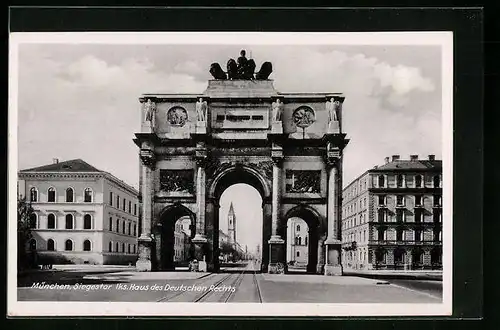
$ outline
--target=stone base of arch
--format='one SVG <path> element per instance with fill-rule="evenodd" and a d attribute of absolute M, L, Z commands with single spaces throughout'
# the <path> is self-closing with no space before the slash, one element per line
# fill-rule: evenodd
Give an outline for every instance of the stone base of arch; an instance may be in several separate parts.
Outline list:
<path fill-rule="evenodd" d="M 138 247 L 139 257 L 136 263 L 136 270 L 140 272 L 147 272 L 151 271 L 153 267 L 151 259 L 152 254 L 153 250 L 153 240 L 149 237 L 140 237 L 138 240 Z"/>
<path fill-rule="evenodd" d="M 268 242 L 269 246 L 269 254 L 270 252 L 269 260 L 268 273 L 273 274 L 285 274 L 286 270 L 285 254 L 285 241 L 281 237 L 277 236 L 272 236 Z"/>

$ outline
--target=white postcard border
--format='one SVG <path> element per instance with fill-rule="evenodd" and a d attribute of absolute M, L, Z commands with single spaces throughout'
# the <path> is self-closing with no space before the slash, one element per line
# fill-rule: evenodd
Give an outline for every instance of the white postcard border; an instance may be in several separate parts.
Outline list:
<path fill-rule="evenodd" d="M 11 33 L 9 43 L 9 75 L 8 186 L 9 190 L 8 203 L 8 302 L 7 315 L 12 316 L 192 316 L 419 316 L 429 316 L 452 315 L 452 257 L 453 235 L 452 230 L 453 146 L 453 34 L 450 30 L 442 32 L 373 32 L 319 33 L 217 32 L 95 32 L 61 33 Z M 450 219 L 443 222 L 443 303 L 431 304 L 360 304 L 268 303 L 261 304 L 249 303 L 238 303 L 220 304 L 119 302 L 37 302 L 17 301 L 17 275 L 16 194 L 18 163 L 17 137 L 18 85 L 18 46 L 23 43 L 86 44 L 175 44 L 179 45 L 194 44 L 248 44 L 273 45 L 440 45 L 442 52 L 442 141 L 443 175 L 443 219 Z"/>

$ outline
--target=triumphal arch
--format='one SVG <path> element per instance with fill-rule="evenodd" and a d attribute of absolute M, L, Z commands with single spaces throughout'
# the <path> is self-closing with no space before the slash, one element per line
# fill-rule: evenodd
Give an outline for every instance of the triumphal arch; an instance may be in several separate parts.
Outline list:
<path fill-rule="evenodd" d="M 255 61 L 246 58 L 243 51 L 237 61 L 229 59 L 226 72 L 215 62 L 209 70 L 214 79 L 209 80 L 206 90 L 198 94 L 144 94 L 139 98 L 142 109 L 141 133 L 137 133 L 134 141 L 140 149 L 141 172 L 140 179 L 141 224 L 139 242 L 139 256 L 136 266 L 138 270 L 144 271 L 173 269 L 173 227 L 178 218 L 187 217 L 191 220 L 192 257 L 202 261 L 209 271 L 219 271 L 219 200 L 225 189 L 236 183 L 245 183 L 254 187 L 262 196 L 262 271 L 273 273 L 286 273 L 286 233 L 287 219 L 298 216 L 307 222 L 309 229 L 309 248 L 308 272 L 329 275 L 341 275 L 341 219 L 342 153 L 348 141 L 342 130 L 342 107 L 345 97 L 339 93 L 284 93 L 276 91 L 270 78 L 273 64 L 264 61 L 259 71 L 255 73 Z"/>

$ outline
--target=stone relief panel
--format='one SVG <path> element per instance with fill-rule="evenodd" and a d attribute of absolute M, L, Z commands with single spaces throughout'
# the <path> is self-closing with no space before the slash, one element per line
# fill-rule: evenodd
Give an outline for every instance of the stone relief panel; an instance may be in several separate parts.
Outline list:
<path fill-rule="evenodd" d="M 287 169 L 285 172 L 285 178 L 286 182 L 285 187 L 285 191 L 288 193 L 321 193 L 321 170 L 293 170 Z"/>
<path fill-rule="evenodd" d="M 178 193 L 193 194 L 195 193 L 194 180 L 194 170 L 163 170 L 163 168 L 160 172 L 160 192 L 167 193 L 171 193 L 173 192 Z"/>

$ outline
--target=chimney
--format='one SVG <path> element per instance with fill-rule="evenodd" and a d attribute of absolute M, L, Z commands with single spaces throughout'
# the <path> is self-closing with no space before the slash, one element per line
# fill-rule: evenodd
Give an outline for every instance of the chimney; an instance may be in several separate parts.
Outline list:
<path fill-rule="evenodd" d="M 385 163 L 389 163 L 390 157 L 385 157 Z"/>
<path fill-rule="evenodd" d="M 400 159 L 400 155 L 392 155 L 392 161 L 396 161 Z"/>
<path fill-rule="evenodd" d="M 59 159 L 57 158 L 53 158 L 53 164 L 58 164 L 59 163 Z"/>
<path fill-rule="evenodd" d="M 410 159 L 411 161 L 415 161 L 418 160 L 418 155 L 410 155 Z"/>
<path fill-rule="evenodd" d="M 434 161 L 435 159 L 435 155 L 429 155 L 428 157 L 429 161 Z"/>

